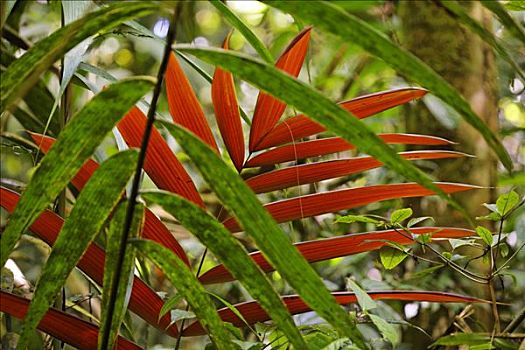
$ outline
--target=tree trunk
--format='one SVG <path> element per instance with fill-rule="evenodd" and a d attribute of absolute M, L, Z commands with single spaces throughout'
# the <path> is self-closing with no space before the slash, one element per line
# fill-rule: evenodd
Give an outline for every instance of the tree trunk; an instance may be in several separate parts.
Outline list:
<path fill-rule="evenodd" d="M 464 27 L 436 1 L 426 0 L 400 1 L 398 13 L 401 19 L 402 31 L 401 41 L 404 46 L 430 66 L 456 88 L 470 104 L 472 108 L 493 131 L 498 129 L 497 106 L 497 76 L 494 54 L 491 48 L 477 36 Z M 406 132 L 440 136 L 459 143 L 454 149 L 476 156 L 476 158 L 464 158 L 440 161 L 431 174 L 438 180 L 473 184 L 486 188 L 454 196 L 472 217 L 486 215 L 486 210 L 481 204 L 494 202 L 497 170 L 497 160 L 480 134 L 460 118 L 455 126 L 447 127 L 432 114 L 422 101 L 407 107 L 406 120 Z M 456 211 L 442 201 L 434 198 L 427 198 L 420 200 L 411 200 L 406 202 L 412 206 L 416 214 L 434 217 L 437 226 L 468 227 L 468 222 Z M 448 323 L 455 316 L 444 308 L 440 308 L 437 312 L 423 312 L 418 318 L 417 324 L 427 329 L 431 329 L 434 336 L 438 336 L 447 330 Z M 491 14 L 478 2 L 466 1 L 461 3 L 472 17 L 490 30 L 492 24 Z M 413 349 L 426 348 L 428 340 L 409 330 L 404 339 L 412 344 L 420 344 Z M 491 311 L 477 308 L 477 318 L 491 331 L 492 319 Z M 485 286 L 467 284 L 466 288 L 471 294 L 486 297 Z M 476 250 L 466 254 L 473 256 L 480 253 Z M 463 283 L 458 279 L 458 285 Z"/>
<path fill-rule="evenodd" d="M 477 36 L 464 27 L 436 1 L 401 1 L 399 7 L 402 26 L 402 42 L 405 47 L 429 65 L 456 88 L 470 104 L 473 109 L 492 130 L 496 131 L 498 126 L 497 111 L 497 77 L 493 50 Z M 487 211 L 481 206 L 494 200 L 494 187 L 496 183 L 497 161 L 489 147 L 478 132 L 461 119 L 457 121 L 457 125 L 450 129 L 445 126 L 432 115 L 421 101 L 408 108 L 406 119 L 406 132 L 427 134 L 444 137 L 459 143 L 454 149 L 477 156 L 476 158 L 441 161 L 433 174 L 440 181 L 450 181 L 474 184 L 490 188 L 472 191 L 454 196 L 472 217 L 483 215 Z M 443 202 L 430 199 L 408 202 L 421 214 L 433 216 L 439 225 L 466 226 L 468 225 L 458 212 L 446 207 Z M 480 3 L 467 1 L 462 4 L 472 17 L 482 23 L 487 28 L 491 28 L 491 15 Z"/>

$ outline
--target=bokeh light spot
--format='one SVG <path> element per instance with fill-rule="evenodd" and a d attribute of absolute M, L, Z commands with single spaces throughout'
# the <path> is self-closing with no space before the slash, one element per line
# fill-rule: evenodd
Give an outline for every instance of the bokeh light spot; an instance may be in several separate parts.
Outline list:
<path fill-rule="evenodd" d="M 162 38 L 166 37 L 169 29 L 169 20 L 165 18 L 160 18 L 155 24 L 153 30 L 154 34 L 159 37 Z"/>

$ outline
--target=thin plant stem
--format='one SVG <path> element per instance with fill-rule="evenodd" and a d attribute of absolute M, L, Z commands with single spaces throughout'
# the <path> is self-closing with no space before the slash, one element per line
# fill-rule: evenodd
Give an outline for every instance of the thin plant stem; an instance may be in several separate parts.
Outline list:
<path fill-rule="evenodd" d="M 149 141 L 155 120 L 155 116 L 158 99 L 161 93 L 162 85 L 170 54 L 172 42 L 175 40 L 176 32 L 176 25 L 180 12 L 180 2 L 174 9 L 173 17 L 170 24 L 163 55 L 161 63 L 158 71 L 156 84 L 154 88 L 152 99 L 147 115 L 147 120 L 142 140 L 136 168 L 132 184 L 128 205 L 126 209 L 126 215 L 118 253 L 114 280 L 119 281 L 122 274 L 122 266 L 126 251 L 130 231 L 137 198 L 140 186 L 142 169 L 145 161 L 146 153 Z M 110 323 L 110 329 L 115 307 L 115 302 L 119 286 L 119 283 L 113 283 L 110 293 L 107 313 L 107 317 Z M 101 349 L 109 348 L 109 332 L 106 332 L 101 340 Z"/>
<path fill-rule="evenodd" d="M 478 275 L 470 271 L 463 268 L 441 254 L 435 249 L 431 246 L 425 243 L 419 242 L 415 240 L 413 241 L 417 243 L 426 248 L 430 250 L 444 262 L 465 277 L 475 282 L 482 284 L 488 284 L 488 279 L 483 276 Z M 411 231 L 407 228 L 403 227 L 402 228 L 406 233 L 401 232 L 396 228 L 394 228 L 395 232 L 396 232 L 403 236 L 407 238 L 413 239 L 411 235 L 412 235 Z"/>
<path fill-rule="evenodd" d="M 59 120 L 59 126 L 60 130 L 63 130 L 67 123 L 69 115 L 70 97 L 71 97 L 70 93 L 69 84 L 66 84 L 66 87 L 63 93 L 60 97 Z M 67 187 L 60 192 L 58 199 L 57 208 L 57 212 L 61 217 L 65 218 L 66 206 L 66 195 Z M 62 311 L 66 311 L 66 293 L 65 286 L 62 286 L 61 295 L 61 304 L 60 306 Z M 64 79 L 65 69 L 65 59 L 66 58 L 62 57 L 61 62 L 60 74 L 59 79 L 61 86 Z M 62 8 L 61 13 L 61 27 L 65 27 L 65 20 L 64 11 Z M 63 349 L 65 344 L 63 341 L 60 341 L 60 349 Z M 59 89 L 59 94 L 61 91 Z"/>
<path fill-rule="evenodd" d="M 525 243 L 524 243 L 509 257 L 497 270 L 493 272 L 493 276 L 498 274 L 502 269 L 506 267 L 511 260 L 525 247 Z"/>
<path fill-rule="evenodd" d="M 502 235 L 504 218 L 501 218 L 499 227 L 498 236 L 496 244 L 496 250 L 494 256 L 494 269 L 497 269 L 496 265 L 496 261 L 498 257 L 500 248 L 501 236 Z M 505 208 L 504 209 L 505 211 Z"/>
<path fill-rule="evenodd" d="M 494 282 L 495 272 L 497 269 L 496 262 L 499 252 L 500 247 L 499 246 L 503 229 L 504 217 L 502 217 L 500 221 L 497 241 L 495 250 L 491 245 L 490 250 L 489 288 L 489 294 L 491 298 L 493 316 L 494 320 L 495 333 L 500 333 L 501 329 L 499 314 L 497 306 L 497 300 L 494 287 Z M 503 210 L 504 212 L 506 206 L 508 202 L 507 202 Z"/>
<path fill-rule="evenodd" d="M 495 260 L 494 251 L 491 246 L 490 251 L 490 269 L 489 267 L 490 274 L 488 284 L 488 289 L 491 300 L 491 304 L 494 322 L 494 333 L 500 333 L 500 322 L 499 315 L 497 307 L 497 300 L 495 292 L 492 273 L 495 266 Z"/>
<path fill-rule="evenodd" d="M 525 307 L 520 310 L 520 311 L 516 316 L 507 326 L 503 331 L 503 333 L 512 333 L 525 319 Z"/>

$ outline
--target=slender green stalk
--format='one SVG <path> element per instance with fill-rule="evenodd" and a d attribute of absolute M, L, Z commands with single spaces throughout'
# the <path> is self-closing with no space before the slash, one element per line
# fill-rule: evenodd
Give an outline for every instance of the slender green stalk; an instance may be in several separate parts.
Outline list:
<path fill-rule="evenodd" d="M 123 234 L 121 237 L 120 248 L 118 254 L 117 264 L 115 272 L 116 280 L 119 281 L 122 273 L 122 266 L 126 252 L 127 245 L 137 198 L 141 180 L 141 173 L 145 160 L 146 152 L 155 118 L 157 103 L 161 92 L 162 84 L 171 51 L 171 47 L 176 35 L 176 25 L 180 12 L 180 1 L 174 10 L 167 37 L 166 43 L 162 59 L 157 76 L 157 81 L 154 89 L 151 103 L 147 115 L 147 120 L 142 140 L 140 151 L 129 198 L 129 203 L 127 207 L 123 230 Z M 112 286 L 109 298 L 110 301 L 107 313 L 108 319 L 112 320 L 119 284 L 115 282 Z M 108 331 L 101 341 L 101 348 L 105 349 L 108 347 L 109 335 Z"/>
<path fill-rule="evenodd" d="M 451 267 L 458 272 L 467 278 L 475 282 L 482 284 L 488 284 L 488 279 L 482 276 L 476 274 L 458 265 L 451 260 L 445 257 L 441 254 L 436 249 L 429 245 L 425 243 L 415 241 L 421 246 L 427 248 L 433 252 L 437 256 L 447 265 Z M 409 228 L 403 227 L 402 228 L 406 233 L 406 234 L 400 231 L 396 228 L 393 229 L 401 235 L 408 238 L 412 239 L 412 233 Z"/>

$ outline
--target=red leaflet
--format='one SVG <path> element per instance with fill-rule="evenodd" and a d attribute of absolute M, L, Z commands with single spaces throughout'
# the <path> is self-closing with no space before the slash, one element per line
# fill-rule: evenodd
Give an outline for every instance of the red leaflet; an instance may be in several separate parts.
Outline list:
<path fill-rule="evenodd" d="M 183 126 L 191 131 L 218 152 L 218 148 L 210 128 L 200 104 L 184 72 L 180 66 L 173 51 L 170 56 L 165 76 L 167 97 L 169 110 L 175 123 Z"/>
<path fill-rule="evenodd" d="M 416 88 L 402 88 L 361 96 L 338 104 L 358 118 L 364 118 L 421 97 L 427 93 L 427 90 Z M 286 143 L 322 132 L 326 130 L 323 126 L 303 115 L 298 115 L 282 122 L 267 134 L 254 150 L 260 150 Z"/>
<path fill-rule="evenodd" d="M 71 345 L 79 349 L 91 350 L 97 348 L 99 328 L 95 325 L 70 314 L 51 308 L 46 314 L 38 325 L 38 329 Z M 16 318 L 21 319 L 25 318 L 29 306 L 30 300 L 15 295 L 4 291 L 0 291 L 0 311 L 11 315 Z M 129 350 L 141 349 L 141 347 L 119 335 L 116 349 Z"/>
<path fill-rule="evenodd" d="M 355 148 L 354 146 L 343 139 L 338 137 L 328 138 L 306 141 L 278 147 L 260 154 L 248 160 L 245 167 L 254 167 L 266 165 L 270 165 L 307 158 L 322 156 L 334 153 L 350 150 Z M 454 143 L 439 137 L 414 134 L 387 134 L 378 134 L 378 137 L 388 144 L 432 145 L 449 145 Z"/>
<path fill-rule="evenodd" d="M 260 92 L 256 104 L 250 133 L 249 148 L 252 151 L 259 149 L 258 144 L 266 134 L 272 130 L 285 110 L 286 104 L 265 93 Z M 289 45 L 277 61 L 276 68 L 282 70 L 295 77 L 298 76 L 306 55 L 310 36 L 311 26 L 301 31 Z"/>
<path fill-rule="evenodd" d="M 423 301 L 432 302 L 466 303 L 475 302 L 485 302 L 484 300 L 452 293 L 428 291 L 406 291 L 392 290 L 390 291 L 367 291 L 368 295 L 375 300 Z M 258 303 L 253 301 L 232 305 L 241 314 L 249 325 L 259 322 L 264 322 L 270 320 L 266 312 L 262 309 Z M 283 296 L 283 300 L 291 314 L 300 314 L 311 310 L 302 300 L 298 295 Z M 226 307 L 219 310 L 219 314 L 223 321 L 231 323 L 237 327 L 242 327 L 246 325 L 230 308 Z M 333 292 L 332 294 L 340 305 L 355 303 L 357 299 L 353 292 Z M 195 322 L 184 329 L 184 336 L 194 336 L 206 334 L 200 323 Z"/>
<path fill-rule="evenodd" d="M 71 181 L 74 186 L 80 191 L 98 167 L 98 163 L 91 159 L 88 159 L 79 171 Z M 55 141 L 55 139 L 51 137 L 32 132 L 28 132 L 35 143 L 45 155 L 49 150 Z"/>
<path fill-rule="evenodd" d="M 201 206 L 205 206 L 192 180 L 182 165 L 173 153 L 157 129 L 153 127 L 147 151 L 147 155 L 145 160 L 144 169 L 159 188 L 176 193 L 193 202 Z M 118 128 L 126 142 L 131 147 L 140 147 L 146 123 L 146 117 L 136 106 L 118 123 Z"/>
<path fill-rule="evenodd" d="M 189 260 L 184 250 L 163 223 L 146 207 L 145 214 L 145 222 L 143 230 L 143 237 L 157 242 L 170 249 L 189 266 L 191 266 Z M 89 179 L 99 166 L 98 163 L 90 159 L 82 167 L 72 180 L 73 184 L 80 192 Z M 53 144 L 56 139 L 38 134 L 30 133 L 35 143 L 41 145 L 42 152 L 47 153 L 52 144 Z"/>
<path fill-rule="evenodd" d="M 216 68 L 211 87 L 212 97 L 216 118 L 221 134 L 229 154 L 237 170 L 241 171 L 244 161 L 245 152 L 244 145 L 244 138 L 233 78 L 232 74 L 219 68 Z M 230 36 L 229 34 L 223 44 L 223 49 L 228 49 L 228 43 Z"/>
<path fill-rule="evenodd" d="M 391 241 L 407 245 L 413 243 L 413 240 L 402 231 L 402 235 L 394 230 L 384 230 L 371 232 L 351 234 L 331 238 L 302 242 L 294 244 L 294 245 L 309 263 L 317 262 L 378 249 L 386 244 L 385 240 Z M 425 234 L 432 233 L 432 239 L 447 238 L 458 238 L 467 237 L 475 235 L 474 231 L 462 228 L 420 227 L 410 229 L 413 234 Z M 206 284 L 229 282 L 234 280 L 233 276 L 225 268 L 222 264 L 214 267 L 202 275 L 199 279 L 201 283 Z M 259 251 L 250 253 L 251 258 L 257 263 L 264 272 L 270 272 L 276 270 L 268 262 Z"/>
<path fill-rule="evenodd" d="M 130 309 L 149 323 L 162 330 L 166 329 L 170 323 L 170 318 L 168 314 L 160 320 L 158 320 L 158 316 L 163 305 L 163 301 L 159 297 L 150 287 L 137 277 L 134 278 L 129 305 Z M 95 243 L 92 243 L 82 257 L 77 266 L 101 286 L 103 283 L 103 275 L 105 258 L 105 254 L 103 249 Z M 63 219 L 53 212 L 46 209 L 29 229 L 33 232 L 49 245 L 53 245 L 63 225 Z M 1 206 L 9 212 L 13 211 L 20 196 L 16 193 L 0 186 L 0 198 Z M 176 326 L 172 326 L 166 331 L 172 336 L 176 337 L 178 333 Z"/>
<path fill-rule="evenodd" d="M 403 183 L 399 184 L 378 185 L 347 189 L 308 195 L 274 202 L 264 205 L 266 209 L 278 223 L 329 213 L 335 212 L 369 204 L 374 202 L 393 199 L 415 197 L 431 195 L 435 193 L 415 183 Z M 435 184 L 447 193 L 452 193 L 481 188 L 482 187 L 472 185 L 451 183 L 444 183 L 436 182 Z M 241 231 L 240 227 L 234 218 L 229 218 L 223 223 L 227 228 L 233 232 Z"/>
<path fill-rule="evenodd" d="M 370 156 L 354 158 L 335 160 L 289 167 L 269 172 L 249 178 L 246 182 L 252 189 L 256 193 L 262 193 L 304 184 L 312 183 L 328 179 L 349 175 L 382 166 L 383 164 Z M 451 151 L 422 151 L 402 152 L 398 154 L 407 160 L 428 159 L 457 158 L 465 156 L 465 154 Z"/>

